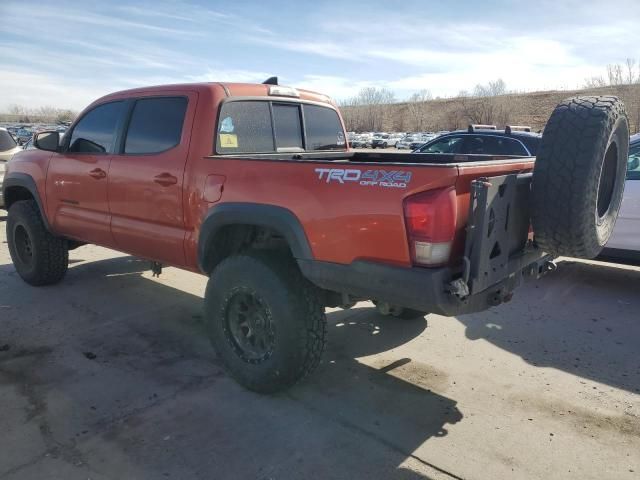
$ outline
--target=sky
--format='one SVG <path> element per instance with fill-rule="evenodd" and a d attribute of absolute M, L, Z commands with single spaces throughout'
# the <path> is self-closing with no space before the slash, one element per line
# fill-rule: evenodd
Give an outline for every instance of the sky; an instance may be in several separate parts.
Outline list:
<path fill-rule="evenodd" d="M 607 63 L 623 63 L 627 57 L 640 58 L 640 0 L 617 0 L 603 1 L 543 0 L 522 2 L 497 0 L 471 1 L 321 1 L 244 1 L 164 0 L 142 1 L 0 0 L 0 112 L 14 103 L 28 107 L 50 106 L 79 110 L 98 97 L 114 91 L 146 85 L 209 81 L 260 82 L 275 74 L 283 84 L 319 91 L 340 100 L 354 96 L 363 87 L 386 87 L 400 100 L 419 90 L 428 89 L 435 96 L 453 96 L 461 90 L 472 90 L 475 84 L 502 78 L 510 90 L 521 91 L 579 88 L 587 77 L 604 74 Z"/>

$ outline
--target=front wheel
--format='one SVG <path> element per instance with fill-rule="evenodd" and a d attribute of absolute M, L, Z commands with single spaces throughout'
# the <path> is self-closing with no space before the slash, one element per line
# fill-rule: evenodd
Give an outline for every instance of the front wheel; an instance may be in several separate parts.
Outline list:
<path fill-rule="evenodd" d="M 318 365 L 325 347 L 326 335 L 326 317 L 312 286 L 299 272 L 293 260 L 285 255 L 263 252 L 251 252 L 227 258 L 215 268 L 208 282 L 205 295 L 205 315 L 208 335 L 225 369 L 244 387 L 260 393 L 270 393 L 285 389 L 311 373 Z"/>
<path fill-rule="evenodd" d="M 58 283 L 65 275 L 68 268 L 68 247 L 67 240 L 54 236 L 46 229 L 38 207 L 34 200 L 17 201 L 9 208 L 6 231 L 10 255 L 17 272 L 24 281 L 33 286 L 42 286 Z"/>

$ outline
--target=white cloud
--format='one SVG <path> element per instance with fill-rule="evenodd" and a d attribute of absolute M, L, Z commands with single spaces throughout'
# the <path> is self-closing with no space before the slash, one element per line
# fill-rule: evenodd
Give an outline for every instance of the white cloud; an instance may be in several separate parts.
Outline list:
<path fill-rule="evenodd" d="M 80 85 L 74 84 L 71 96 L 68 82 L 63 78 L 32 72 L 13 70 L 9 66 L 0 76 L 0 89 L 2 101 L 0 105 L 0 112 L 13 103 L 31 108 L 43 106 L 50 106 L 80 110 L 97 98 L 109 93 L 108 89 L 98 86 Z"/>

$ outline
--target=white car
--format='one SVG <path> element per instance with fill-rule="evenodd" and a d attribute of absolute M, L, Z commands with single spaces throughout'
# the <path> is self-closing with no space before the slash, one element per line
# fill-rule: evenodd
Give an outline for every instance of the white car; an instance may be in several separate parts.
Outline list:
<path fill-rule="evenodd" d="M 613 233 L 607 244 L 603 254 L 607 256 L 624 257 L 634 257 L 640 259 L 640 133 L 630 137 L 630 146 L 628 162 L 628 169 L 622 203 Z"/>
<path fill-rule="evenodd" d="M 16 142 L 12 135 L 4 128 L 0 128 L 0 208 L 4 208 L 4 202 L 1 191 L 2 191 L 2 184 L 4 179 L 5 169 L 5 163 L 16 153 L 22 150 L 22 149 Z"/>
<path fill-rule="evenodd" d="M 396 144 L 396 148 L 399 149 L 411 149 L 411 144 L 414 140 L 414 136 L 412 135 L 407 135 L 399 140 Z"/>

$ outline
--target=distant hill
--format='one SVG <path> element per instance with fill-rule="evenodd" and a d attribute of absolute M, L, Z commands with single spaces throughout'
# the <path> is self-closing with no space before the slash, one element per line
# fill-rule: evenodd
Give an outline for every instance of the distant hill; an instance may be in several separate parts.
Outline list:
<path fill-rule="evenodd" d="M 615 95 L 622 99 L 626 107 L 632 133 L 640 131 L 640 84 L 633 84 L 578 90 L 546 91 L 503 95 L 492 97 L 462 97 L 432 100 L 414 103 L 407 102 L 373 106 L 378 122 L 374 123 L 378 131 L 428 131 L 453 130 L 467 127 L 469 123 L 487 123 L 503 127 L 508 124 L 513 125 L 529 125 L 536 131 L 543 129 L 554 107 L 563 99 L 578 95 Z M 343 106 L 341 110 L 348 130 L 364 131 L 369 129 L 372 106 Z"/>

